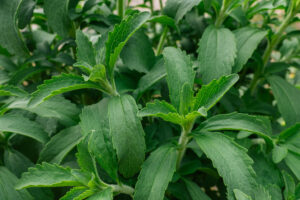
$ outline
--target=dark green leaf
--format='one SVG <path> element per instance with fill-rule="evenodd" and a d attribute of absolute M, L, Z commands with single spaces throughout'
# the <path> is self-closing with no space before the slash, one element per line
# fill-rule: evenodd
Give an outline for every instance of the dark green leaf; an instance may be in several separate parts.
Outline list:
<path fill-rule="evenodd" d="M 196 141 L 206 156 L 212 160 L 214 166 L 218 171 L 218 172 L 223 179 L 225 184 L 227 188 L 228 199 L 233 200 L 234 198 L 233 189 L 239 189 L 252 197 L 256 194 L 257 184 L 255 178 L 255 173 L 252 167 L 253 161 L 246 153 L 247 150 L 240 146 L 236 143 L 230 138 L 220 133 L 202 133 L 195 136 Z"/>
<path fill-rule="evenodd" d="M 80 127 L 78 126 L 75 126 L 68 128 L 61 131 L 53 137 L 52 137 L 48 143 L 46 143 L 43 149 L 40 154 L 39 158 L 39 162 L 45 161 L 46 162 L 60 164 L 61 162 L 68 153 L 79 143 L 82 138 L 82 135 L 80 131 Z"/>
<path fill-rule="evenodd" d="M 179 111 L 180 104 L 180 100 L 182 88 L 185 83 L 189 84 L 190 88 L 193 88 L 195 73 L 192 67 L 192 63 L 190 57 L 180 50 L 172 47 L 166 47 L 163 52 L 167 74 L 167 79 L 171 101 L 175 108 Z"/>
<path fill-rule="evenodd" d="M 36 3 L 34 0 L 21 0 L 21 4 L 20 2 L 17 13 L 17 23 L 19 28 L 22 29 L 26 27 L 26 25 L 30 23 L 31 18 L 33 14 L 33 11 L 35 7 Z"/>
<path fill-rule="evenodd" d="M 119 171 L 126 177 L 130 177 L 137 173 L 140 169 L 145 157 L 145 151 L 146 149 L 143 128 L 140 121 L 137 117 L 137 113 L 138 109 L 135 101 L 130 95 L 125 95 L 120 97 L 113 97 L 109 102 L 108 110 L 110 129 L 110 133 L 112 137 L 113 146 L 116 150 L 117 155 L 119 162 Z"/>
<path fill-rule="evenodd" d="M 299 102 L 300 96 L 300 90 L 295 87 L 281 78 L 277 76 L 270 76 L 272 77 L 268 77 L 268 81 L 270 82 L 272 91 L 273 91 L 279 110 L 287 125 L 290 126 L 296 123 L 296 122 L 300 122 L 300 106 Z"/>
<path fill-rule="evenodd" d="M 68 12 L 69 0 L 44 0 L 44 11 L 47 17 L 47 20 L 49 25 L 53 30 L 55 32 L 62 37 L 68 37 L 72 35 L 74 37 L 75 35 L 74 26 L 72 21 L 70 20 Z"/>
<path fill-rule="evenodd" d="M 151 69 L 154 64 L 155 60 L 155 56 L 150 42 L 147 36 L 143 31 L 144 30 L 139 30 L 129 39 L 127 43 L 124 47 L 120 55 L 121 58 L 123 62 L 129 69 L 139 71 L 137 72 L 142 72 L 146 73 L 147 72 Z"/>
<path fill-rule="evenodd" d="M 284 194 L 284 199 L 287 200 L 295 199 L 295 183 L 292 176 L 289 175 L 286 171 L 282 171 L 282 175 L 284 180 L 285 185 Z"/>
<path fill-rule="evenodd" d="M 263 116 L 254 116 L 246 114 L 240 113 L 232 113 L 228 114 L 222 114 L 214 116 L 203 122 L 200 126 L 200 130 L 214 131 L 227 130 L 241 130 L 251 132 L 256 134 L 265 139 L 265 140 L 270 147 L 274 146 L 273 145 L 273 142 L 271 137 L 270 137 L 272 133 L 271 126 L 269 119 Z"/>
<path fill-rule="evenodd" d="M 175 20 L 169 17 L 164 15 L 159 15 L 161 16 L 154 16 L 152 17 L 147 21 L 152 22 L 156 22 L 161 24 L 165 26 L 168 26 L 176 30 L 179 28 L 177 26 Z"/>
<path fill-rule="evenodd" d="M 10 114 L 5 114 L 7 115 L 0 116 L 0 131 L 17 133 L 18 134 L 30 137 L 40 142 L 44 143 L 48 141 L 48 135 L 42 128 L 39 124 L 35 122 L 30 120 L 27 118 L 20 115 Z"/>
<path fill-rule="evenodd" d="M 72 186 L 79 186 L 83 184 L 79 182 L 78 181 L 75 176 L 73 176 L 70 168 L 64 168 L 60 166 L 53 164 L 43 163 L 42 165 L 38 165 L 37 164 L 35 168 L 29 168 L 28 172 L 23 173 L 21 178 L 17 184 L 15 188 L 19 189 L 31 187 L 51 187 Z"/>
<path fill-rule="evenodd" d="M 113 148 L 112 144 L 112 140 L 109 132 L 110 130 L 109 123 L 107 115 L 108 103 L 108 99 L 104 99 L 96 104 L 89 106 L 85 107 L 82 112 L 81 118 L 81 122 L 80 124 L 82 131 L 85 135 L 90 134 L 90 137 L 88 147 L 90 151 L 91 155 L 93 155 L 98 162 L 101 167 L 115 180 L 117 179 L 117 175 L 118 165 L 116 154 Z"/>
<path fill-rule="evenodd" d="M 18 7 L 20 3 L 20 0 L 3 0 L 1 1 L 0 12 L 0 45 L 7 49 L 11 54 L 15 54 L 19 56 L 26 57 L 29 55 L 28 50 L 21 36 L 16 24 L 16 15 Z"/>
<path fill-rule="evenodd" d="M 185 184 L 188 191 L 190 195 L 192 200 L 211 200 L 211 198 L 205 194 L 203 190 L 195 183 L 186 179 L 184 179 Z"/>
<path fill-rule="evenodd" d="M 234 34 L 236 38 L 237 51 L 237 55 L 234 67 L 233 68 L 232 72 L 237 73 L 239 72 L 246 63 L 251 56 L 258 45 L 261 41 L 266 35 L 268 31 L 262 31 L 262 30 L 250 27 L 242 27 L 244 28 L 237 29 L 234 33 Z"/>
<path fill-rule="evenodd" d="M 176 147 L 172 145 L 164 145 L 155 150 L 144 163 L 136 184 L 135 189 L 134 200 L 163 200 L 165 191 L 168 185 L 172 178 L 174 172 L 175 172 L 177 156 L 176 151 Z"/>
<path fill-rule="evenodd" d="M 104 189 L 104 190 L 93 195 L 86 200 L 113 200 L 113 192 L 111 188 L 106 188 L 108 189 Z"/>
<path fill-rule="evenodd" d="M 184 0 L 186 1 L 178 0 L 168 0 L 166 3 L 166 5 L 163 11 L 164 13 L 165 14 L 173 18 L 174 18 L 177 23 L 183 18 L 185 14 L 191 10 L 191 9 L 199 4 L 201 0 Z"/>
<path fill-rule="evenodd" d="M 7 200 L 32 200 L 34 199 L 29 193 L 26 189 L 24 189 L 17 191 L 15 190 L 15 186 L 18 180 L 16 176 L 12 174 L 9 170 L 2 166 L 0 166 L 0 199 Z"/>
<path fill-rule="evenodd" d="M 81 30 L 77 30 L 76 33 L 77 54 L 77 61 L 81 62 L 85 62 L 92 66 L 96 65 L 95 52 L 95 50 L 92 44 L 89 40 L 89 39 Z"/>
<path fill-rule="evenodd" d="M 151 15 L 147 12 L 140 12 L 142 13 L 137 13 L 132 16 L 129 16 L 118 25 L 116 25 L 113 31 L 109 33 L 107 42 L 106 43 L 106 64 L 108 68 L 107 70 L 109 75 L 111 79 L 112 77 L 115 64 L 124 46 L 134 33 L 147 21 L 150 16 Z"/>
<path fill-rule="evenodd" d="M 62 197 L 58 200 L 73 200 L 75 199 L 86 191 L 87 191 L 87 188 L 82 186 L 78 186 L 80 187 L 74 187 L 70 190 Z"/>
<path fill-rule="evenodd" d="M 232 73 L 232 67 L 233 67 L 237 52 L 235 38 L 234 34 L 228 29 L 224 28 L 217 28 L 212 25 L 206 28 L 199 43 L 198 54 L 199 54 L 198 59 L 200 63 L 200 72 L 203 82 L 206 84 L 213 80 L 213 79 L 217 79 L 224 75 L 228 75 Z"/>
<path fill-rule="evenodd" d="M 68 74 L 61 74 L 61 75 L 53 77 L 49 80 L 44 81 L 44 84 L 38 86 L 38 89 L 32 95 L 32 97 L 29 103 L 29 106 L 33 107 L 45 101 L 53 96 L 66 92 L 79 89 L 86 88 L 90 88 L 97 89 L 103 92 L 103 88 L 99 85 L 95 83 L 89 81 L 85 81 L 82 77 L 76 75 Z"/>

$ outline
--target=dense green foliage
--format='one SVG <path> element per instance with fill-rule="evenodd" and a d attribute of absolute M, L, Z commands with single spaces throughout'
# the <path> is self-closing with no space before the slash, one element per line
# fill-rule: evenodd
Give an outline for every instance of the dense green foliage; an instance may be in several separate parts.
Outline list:
<path fill-rule="evenodd" d="M 300 0 L 166 0 L 144 0 L 142 4 L 136 5 L 129 0 L 1 0 L 0 7 L 0 200 L 7 200 L 128 200 L 295 200 L 300 200 L 300 36 L 299 26 Z"/>

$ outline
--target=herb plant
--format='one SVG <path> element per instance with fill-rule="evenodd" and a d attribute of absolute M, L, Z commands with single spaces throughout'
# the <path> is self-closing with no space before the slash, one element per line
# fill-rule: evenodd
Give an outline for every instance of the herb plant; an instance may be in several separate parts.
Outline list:
<path fill-rule="evenodd" d="M 300 43 L 299 24 L 300 0 L 171 0 L 163 1 L 145 0 L 136 6 L 133 1 L 117 0 L 1 0 L 0 13 L 0 200 L 84 200 L 121 200 L 125 199 L 144 200 L 214 200 L 300 200 Z"/>

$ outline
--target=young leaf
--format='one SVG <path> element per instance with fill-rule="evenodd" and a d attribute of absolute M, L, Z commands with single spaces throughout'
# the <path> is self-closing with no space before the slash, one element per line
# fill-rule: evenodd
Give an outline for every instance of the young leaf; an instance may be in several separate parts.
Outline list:
<path fill-rule="evenodd" d="M 232 190 L 234 191 L 235 196 L 236 200 L 252 200 L 252 198 L 241 191 L 237 189 Z"/>
<path fill-rule="evenodd" d="M 223 179 L 225 184 L 227 188 L 228 199 L 233 200 L 234 198 L 233 189 L 239 189 L 252 197 L 256 194 L 257 184 L 255 178 L 255 173 L 252 167 L 253 161 L 247 154 L 245 149 L 237 144 L 230 138 L 220 133 L 211 133 L 202 133 L 195 135 L 196 142 L 197 142 L 201 149 L 206 155 L 210 159 L 212 160 L 214 166 L 218 171 L 218 172 Z"/>
<path fill-rule="evenodd" d="M 183 122 L 184 118 L 178 114 L 175 108 L 170 104 L 164 101 L 154 100 L 154 102 L 152 103 L 147 103 L 146 107 L 139 111 L 137 115 L 140 117 L 150 116 L 159 117 L 166 121 L 181 125 Z"/>
<path fill-rule="evenodd" d="M 300 96 L 300 90 L 294 87 L 294 86 L 287 82 L 283 79 L 277 76 L 270 76 L 272 77 L 268 77 L 268 81 L 270 82 L 272 91 L 273 91 L 279 110 L 287 125 L 290 126 L 296 123 L 296 122 L 300 122 L 300 106 L 299 102 Z"/>
<path fill-rule="evenodd" d="M 32 121 L 27 118 L 20 115 L 10 114 L 5 114 L 7 115 L 0 116 L 0 131 L 7 132 L 11 132 L 30 137 L 42 143 L 45 143 L 49 140 L 48 135 L 42 128 L 39 124 L 34 121 Z"/>
<path fill-rule="evenodd" d="M 282 161 L 287 155 L 288 153 L 288 149 L 284 146 L 275 146 L 272 151 L 272 158 L 274 163 L 278 163 Z"/>
<path fill-rule="evenodd" d="M 128 95 L 117 97 L 113 97 L 109 102 L 108 108 L 108 112 L 110 128 L 110 133 L 112 137 L 112 141 L 113 145 L 116 150 L 117 155 L 119 162 L 119 171 L 126 177 L 130 177 L 137 173 L 140 169 L 145 157 L 145 150 L 146 148 L 143 128 L 140 121 L 137 117 L 137 113 L 138 109 L 135 101 L 132 97 Z"/>
<path fill-rule="evenodd" d="M 223 28 L 217 28 L 212 25 L 206 28 L 199 43 L 198 54 L 199 54 L 198 59 L 200 63 L 200 72 L 203 82 L 206 84 L 214 79 L 218 79 L 222 76 L 231 74 L 234 63 L 236 56 L 236 51 L 237 53 L 235 38 L 233 33 L 229 29 Z"/>
<path fill-rule="evenodd" d="M 236 36 L 237 54 L 235 64 L 232 71 L 234 73 L 238 73 L 246 63 L 247 61 L 251 56 L 258 45 L 261 41 L 266 35 L 268 31 L 262 31 L 262 30 L 250 27 L 245 27 L 238 29 L 234 32 L 235 38 Z"/>
<path fill-rule="evenodd" d="M 23 40 L 20 36 L 21 36 L 18 29 L 17 30 L 16 19 L 16 15 L 20 0 L 3 0 L 1 1 L 0 12 L 0 45 L 5 48 L 12 54 L 14 54 L 23 57 L 28 57 L 29 53 L 27 48 Z"/>
<path fill-rule="evenodd" d="M 46 162 L 60 164 L 61 162 L 68 153 L 79 143 L 82 138 L 82 134 L 81 134 L 79 126 L 73 126 L 59 132 L 59 133 L 52 137 L 48 143 L 46 143 L 40 154 L 39 158 L 39 162 L 45 161 Z"/>
<path fill-rule="evenodd" d="M 28 95 L 29 94 L 25 91 L 17 87 L 9 85 L 0 85 L 0 96 L 14 96 L 23 97 Z"/>
<path fill-rule="evenodd" d="M 45 101 L 53 96 L 66 92 L 79 89 L 86 88 L 90 88 L 97 89 L 101 91 L 105 90 L 99 85 L 95 83 L 89 81 L 85 81 L 82 77 L 76 75 L 68 74 L 61 74 L 61 75 L 53 77 L 49 80 L 44 81 L 44 84 L 38 86 L 38 89 L 32 95 L 32 97 L 29 103 L 29 106 L 33 107 Z"/>
<path fill-rule="evenodd" d="M 175 108 L 179 111 L 181 94 L 182 89 L 183 85 L 187 83 L 190 87 L 191 88 L 193 88 L 195 73 L 192 67 L 192 63 L 190 57 L 180 50 L 172 47 L 168 47 L 164 49 L 163 54 L 165 62 L 165 65 L 167 73 L 167 79 L 171 101 Z"/>
<path fill-rule="evenodd" d="M 171 180 L 176 167 L 176 158 L 177 160 L 176 147 L 173 145 L 169 144 L 160 147 L 153 152 L 151 154 L 148 159 L 144 162 L 143 166 L 138 178 L 135 188 L 134 200 L 163 200 L 165 191 L 168 185 Z"/>
<path fill-rule="evenodd" d="M 239 77 L 236 73 L 231 75 L 225 76 L 220 77 L 218 80 L 213 80 L 207 85 L 203 85 L 199 92 L 197 94 L 195 98 L 194 110 L 196 110 L 203 106 L 207 111 L 215 105 L 226 93 L 234 84 L 238 81 Z"/>
<path fill-rule="evenodd" d="M 138 31 L 132 36 L 124 47 L 120 55 L 121 58 L 125 66 L 132 70 L 137 70 L 135 71 L 146 73 L 151 69 L 154 64 L 155 60 L 155 55 L 148 37 L 144 32 L 145 31 L 141 29 Z"/>
<path fill-rule="evenodd" d="M 137 13 L 132 16 L 129 16 L 118 25 L 116 25 L 113 31 L 109 33 L 107 42 L 106 43 L 106 64 L 108 68 L 107 70 L 110 78 L 112 78 L 114 67 L 119 55 L 121 52 L 124 46 L 134 33 L 147 21 L 150 16 L 151 15 L 147 12 L 140 12 L 142 13 Z"/>
<path fill-rule="evenodd" d="M 88 190 L 87 187 L 80 186 L 78 187 L 74 187 L 70 190 L 62 197 L 61 196 L 60 200 L 73 200 L 77 197 L 84 193 L 84 192 Z"/>
<path fill-rule="evenodd" d="M 201 1 L 202 0 L 184 0 L 186 1 L 178 0 L 169 0 L 166 2 L 166 6 L 164 8 L 163 13 L 175 19 L 177 23 L 184 17 L 186 13 L 190 11 L 193 7 L 197 6 Z"/>
<path fill-rule="evenodd" d="M 95 194 L 89 197 L 87 200 L 113 200 L 113 192 L 111 188 L 109 188 L 102 190 L 102 191 Z"/>
<path fill-rule="evenodd" d="M 47 20 L 50 27 L 60 36 L 65 38 L 70 36 L 75 33 L 74 32 L 73 22 L 70 20 L 68 12 L 69 0 L 45 0 L 44 3 L 44 11 L 47 17 Z"/>
<path fill-rule="evenodd" d="M 75 176 L 73 176 L 70 168 L 64 168 L 60 166 L 53 164 L 43 163 L 42 165 L 38 165 L 37 164 L 35 168 L 29 168 L 28 172 L 23 173 L 21 178 L 18 182 L 16 186 L 17 190 L 18 189 L 33 187 L 51 187 L 72 186 L 79 186 L 83 185 L 82 183 L 78 182 L 78 181 Z"/>
<path fill-rule="evenodd" d="M 18 180 L 16 176 L 9 171 L 9 170 L 2 166 L 0 166 L 0 199 L 7 200 L 34 200 L 34 199 L 26 189 L 24 189 L 17 191 L 15 190 L 15 186 Z"/>
<path fill-rule="evenodd" d="M 90 137 L 88 147 L 90 152 L 95 158 L 101 167 L 115 180 L 117 179 L 118 164 L 115 150 L 113 148 L 112 144 L 112 140 L 109 132 L 110 128 L 108 119 L 107 115 L 108 103 L 108 99 L 104 99 L 96 104 L 90 106 L 86 106 L 83 110 L 81 116 L 81 121 L 80 125 L 84 135 L 90 134 Z"/>
<path fill-rule="evenodd" d="M 89 39 L 81 30 L 77 30 L 76 32 L 76 36 L 77 54 L 77 61 L 81 62 L 85 62 L 92 66 L 96 65 L 95 52 L 95 50 L 92 44 L 89 40 Z"/>
<path fill-rule="evenodd" d="M 214 116 L 203 122 L 199 127 L 200 130 L 212 131 L 229 130 L 241 130 L 251 132 L 256 134 L 265 139 L 265 140 L 270 147 L 274 146 L 273 145 L 273 142 L 271 137 L 270 137 L 272 133 L 271 126 L 269 119 L 265 117 L 261 116 L 254 116 L 246 114 L 240 113 L 231 113 L 229 114 L 222 114 Z"/>

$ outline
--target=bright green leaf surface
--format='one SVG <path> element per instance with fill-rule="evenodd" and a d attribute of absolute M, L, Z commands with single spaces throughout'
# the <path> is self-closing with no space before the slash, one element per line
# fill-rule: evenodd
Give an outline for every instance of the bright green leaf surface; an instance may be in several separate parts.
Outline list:
<path fill-rule="evenodd" d="M 183 18 L 185 14 L 191 10 L 191 9 L 199 4 L 201 0 L 168 0 L 166 3 L 166 5 L 163 11 L 164 13 L 165 14 L 175 19 L 177 23 Z"/>

